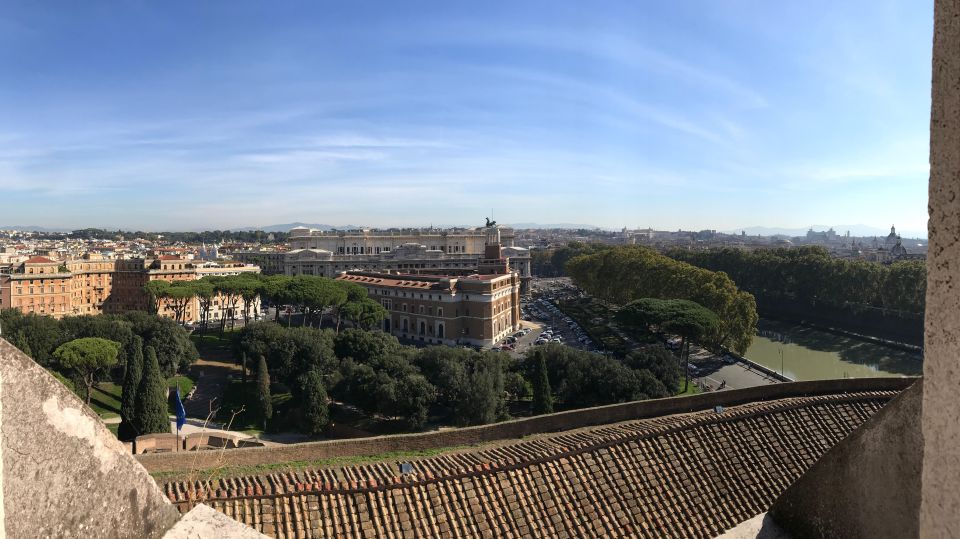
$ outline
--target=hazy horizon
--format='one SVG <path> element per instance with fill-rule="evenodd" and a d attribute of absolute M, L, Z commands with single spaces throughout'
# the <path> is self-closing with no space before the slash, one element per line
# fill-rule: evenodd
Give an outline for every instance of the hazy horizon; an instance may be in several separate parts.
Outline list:
<path fill-rule="evenodd" d="M 629 3 L 550 2 L 463 4 L 420 2 L 375 5 L 288 3 L 55 4 L 11 1 L 0 18 L 0 69 L 7 76 L 0 88 L 0 225 L 157 230 L 225 229 L 297 221 L 382 227 L 477 222 L 489 214 L 502 223 L 590 223 L 600 227 L 736 230 L 745 227 L 806 228 L 812 223 L 866 223 L 878 229 L 926 230 L 932 4 L 897 1 L 787 4 L 737 0 L 729 2 Z"/>

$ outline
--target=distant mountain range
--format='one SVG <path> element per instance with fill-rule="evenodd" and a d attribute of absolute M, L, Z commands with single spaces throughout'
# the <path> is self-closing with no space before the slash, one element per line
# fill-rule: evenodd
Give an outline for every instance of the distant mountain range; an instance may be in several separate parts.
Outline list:
<path fill-rule="evenodd" d="M 336 229 L 341 230 L 361 228 L 355 225 L 337 226 L 323 224 L 296 222 L 291 223 L 262 226 L 249 226 L 230 229 L 234 232 L 245 231 L 255 231 L 260 230 L 266 232 L 288 232 L 291 228 L 302 227 L 326 231 Z"/>
<path fill-rule="evenodd" d="M 586 224 L 566 223 L 544 224 L 527 222 L 525 223 L 512 223 L 508 225 L 516 229 L 559 229 L 576 230 L 583 229 L 592 230 L 596 229 L 607 230 L 616 230 L 609 228 L 599 227 L 595 225 Z"/>
<path fill-rule="evenodd" d="M 265 232 L 286 232 L 295 227 L 303 227 L 327 231 L 335 229 L 340 230 L 346 230 L 364 228 L 356 225 L 340 225 L 336 226 L 327 224 L 308 223 L 300 222 L 292 222 L 294 223 L 278 224 L 263 226 L 249 226 L 230 229 L 235 231 L 261 230 Z M 506 225 L 518 229 L 586 229 L 590 230 L 600 228 L 594 225 L 569 223 L 546 224 L 532 223 L 514 223 Z M 483 225 L 454 225 L 438 224 L 432 225 L 436 228 L 471 228 Z"/>
<path fill-rule="evenodd" d="M 732 230 L 723 231 L 730 234 L 738 234 L 743 230 L 748 235 L 772 236 L 779 235 L 793 237 L 806 235 L 807 231 L 811 228 L 815 231 L 826 231 L 831 228 L 840 235 L 844 235 L 848 230 L 852 236 L 859 237 L 877 236 L 884 237 L 889 234 L 889 229 L 883 229 L 866 225 L 858 224 L 856 225 L 815 225 L 805 228 L 788 228 L 755 226 Z M 907 238 L 926 238 L 926 231 L 897 230 L 901 236 Z"/>
<path fill-rule="evenodd" d="M 73 229 L 55 228 L 51 228 L 34 225 L 0 225 L 0 230 L 9 230 L 28 231 L 50 233 L 62 233 L 71 232 Z"/>

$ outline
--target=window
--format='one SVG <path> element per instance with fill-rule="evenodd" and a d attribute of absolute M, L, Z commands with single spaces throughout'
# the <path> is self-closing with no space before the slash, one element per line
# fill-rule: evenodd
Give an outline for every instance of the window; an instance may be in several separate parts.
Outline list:
<path fill-rule="evenodd" d="M 426 327 L 425 322 L 421 321 L 420 324 L 419 334 L 422 335 L 424 335 L 426 331 Z"/>
<path fill-rule="evenodd" d="M 425 306 L 421 305 L 419 307 L 419 313 L 422 314 L 424 313 L 424 307 Z"/>
<path fill-rule="evenodd" d="M 442 317 L 443 315 L 443 310 L 442 308 L 438 308 L 437 311 L 437 316 Z"/>
<path fill-rule="evenodd" d="M 443 324 L 439 324 L 437 328 L 437 337 L 441 339 L 445 338 L 444 337 L 444 326 Z"/>

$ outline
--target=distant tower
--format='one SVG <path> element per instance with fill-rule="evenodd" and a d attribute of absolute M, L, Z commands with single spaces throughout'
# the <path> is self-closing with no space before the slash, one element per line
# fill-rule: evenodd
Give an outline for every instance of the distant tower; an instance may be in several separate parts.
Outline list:
<path fill-rule="evenodd" d="M 485 243 L 484 256 L 478 261 L 478 274 L 505 274 L 510 272 L 509 267 L 508 260 L 502 256 L 500 231 L 498 226 L 495 221 L 487 220 L 484 231 L 485 235 Z"/>

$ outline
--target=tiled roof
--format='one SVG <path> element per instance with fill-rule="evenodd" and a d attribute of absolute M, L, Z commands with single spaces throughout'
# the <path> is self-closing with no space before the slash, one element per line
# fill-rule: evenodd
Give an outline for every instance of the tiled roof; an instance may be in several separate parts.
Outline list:
<path fill-rule="evenodd" d="M 177 482 L 164 485 L 168 497 L 186 512 L 197 499 L 271 536 L 282 537 L 712 537 L 768 509 L 775 498 L 823 454 L 883 406 L 897 392 L 883 391 L 788 398 L 729 407 L 718 413 L 710 411 L 645 419 L 548 435 L 479 451 L 449 454 L 412 461 L 414 473 L 402 476 L 391 462 L 222 479 L 205 484 L 198 482 Z"/>
<path fill-rule="evenodd" d="M 32 264 L 43 264 L 56 263 L 55 261 L 45 257 L 41 256 L 35 256 L 26 260 L 25 263 Z"/>

